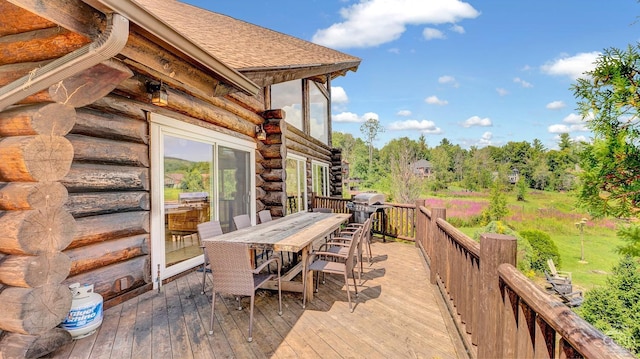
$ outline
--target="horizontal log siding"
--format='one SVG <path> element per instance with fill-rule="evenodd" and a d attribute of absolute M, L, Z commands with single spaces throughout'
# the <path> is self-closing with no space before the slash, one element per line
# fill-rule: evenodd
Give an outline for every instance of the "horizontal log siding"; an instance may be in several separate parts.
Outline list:
<path fill-rule="evenodd" d="M 582 319 L 559 300 L 549 295 L 515 268 L 515 238 L 492 234 L 484 234 L 478 244 L 446 221 L 446 210 L 442 208 L 426 209 L 423 199 L 417 203 L 416 244 L 430 270 L 430 282 L 438 287 L 470 355 L 474 357 L 599 358 L 634 358 L 632 354 Z"/>
<path fill-rule="evenodd" d="M 94 284 L 96 292 L 100 293 L 107 302 L 111 299 L 149 283 L 150 273 L 149 228 L 150 192 L 150 177 L 148 135 L 148 124 L 143 117 L 132 117 L 128 112 L 120 112 L 118 108 L 111 108 L 108 113 L 88 108 L 78 109 L 79 119 L 66 137 L 74 145 L 75 155 L 69 174 L 61 181 L 70 192 L 64 208 L 76 218 L 78 229 L 73 240 L 64 252 L 72 259 L 70 276 L 64 283 Z"/>

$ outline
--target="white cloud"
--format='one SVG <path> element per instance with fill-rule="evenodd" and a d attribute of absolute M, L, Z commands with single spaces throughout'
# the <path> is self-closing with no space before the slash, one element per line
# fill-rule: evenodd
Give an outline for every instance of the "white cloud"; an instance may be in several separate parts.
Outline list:
<path fill-rule="evenodd" d="M 438 83 L 443 84 L 448 84 L 455 88 L 459 87 L 459 83 L 456 81 L 455 77 L 448 75 L 443 75 L 438 78 Z"/>
<path fill-rule="evenodd" d="M 553 133 L 570 133 L 571 131 L 569 127 L 569 126 L 562 124 L 553 124 L 555 125 L 550 125 L 548 128 L 548 132 Z"/>
<path fill-rule="evenodd" d="M 546 108 L 552 110 L 556 110 L 564 108 L 567 105 L 562 101 L 552 101 L 546 105 Z"/>
<path fill-rule="evenodd" d="M 541 67 L 542 72 L 550 75 L 559 76 L 567 76 L 574 80 L 581 77 L 585 77 L 584 72 L 593 70 L 595 67 L 595 62 L 600 54 L 599 52 L 591 52 L 587 53 L 580 53 L 573 56 L 565 56 L 555 60 L 548 62 Z"/>
<path fill-rule="evenodd" d="M 586 132 L 590 130 L 586 126 L 586 120 L 580 115 L 572 113 L 563 118 L 562 124 L 553 124 L 548 127 L 548 132 L 558 134 L 563 133 L 582 132 Z M 587 117 L 591 118 L 592 114 Z"/>
<path fill-rule="evenodd" d="M 389 51 L 388 52 L 396 54 L 400 54 L 400 49 L 398 48 L 391 48 L 387 50 Z"/>
<path fill-rule="evenodd" d="M 425 102 L 429 104 L 443 106 L 448 104 L 448 101 L 439 99 L 438 97 L 434 95 L 435 96 L 430 96 L 426 98 L 425 97 Z"/>
<path fill-rule="evenodd" d="M 479 141 L 478 140 L 479 145 L 484 146 L 488 146 L 492 144 L 493 135 L 492 133 L 487 131 L 488 132 L 484 132 Z"/>
<path fill-rule="evenodd" d="M 332 120 L 335 122 L 346 123 L 362 123 L 372 118 L 375 119 L 379 119 L 379 115 L 375 113 L 371 112 L 366 113 L 361 116 L 351 112 L 342 112 L 332 116 Z"/>
<path fill-rule="evenodd" d="M 416 120 L 407 120 L 405 121 L 399 121 L 391 123 L 387 128 L 393 131 L 397 131 L 416 130 L 428 134 L 440 134 L 444 132 L 438 127 L 437 127 L 433 121 L 423 120 L 420 121 Z"/>
<path fill-rule="evenodd" d="M 492 126 L 492 122 L 490 118 L 481 118 L 478 116 L 473 116 L 464 121 L 462 125 L 462 126 L 466 128 L 473 127 L 490 127 Z"/>
<path fill-rule="evenodd" d="M 437 29 L 433 28 L 425 28 L 422 33 L 424 38 L 427 40 L 436 39 L 445 39 L 446 37 L 443 32 Z"/>
<path fill-rule="evenodd" d="M 475 18 L 481 14 L 469 4 L 460 0 L 443 0 L 435 1 L 413 0 L 392 1 L 386 0 L 360 0 L 360 2 L 339 10 L 344 21 L 332 25 L 325 29 L 318 30 L 312 37 L 313 42 L 333 48 L 366 47 L 372 47 L 396 40 L 405 32 L 407 26 L 414 25 L 422 25 L 455 24 L 463 20 Z"/>
<path fill-rule="evenodd" d="M 455 24 L 450 27 L 451 31 L 461 34 L 464 34 L 465 32 L 465 28 L 459 25 Z"/>
<path fill-rule="evenodd" d="M 411 116 L 412 112 L 409 110 L 401 110 L 397 112 L 397 115 L 400 116 L 406 117 Z"/>
<path fill-rule="evenodd" d="M 513 82 L 520 84 L 523 88 L 530 88 L 534 86 L 530 83 L 518 77 L 517 77 L 513 79 Z"/>
<path fill-rule="evenodd" d="M 505 96 L 509 93 L 506 89 L 502 88 L 496 88 L 497 93 L 501 96 Z"/>
<path fill-rule="evenodd" d="M 332 103 L 348 103 L 349 100 L 345 90 L 343 88 L 338 86 L 334 87 L 332 85 L 331 90 L 331 95 Z"/>

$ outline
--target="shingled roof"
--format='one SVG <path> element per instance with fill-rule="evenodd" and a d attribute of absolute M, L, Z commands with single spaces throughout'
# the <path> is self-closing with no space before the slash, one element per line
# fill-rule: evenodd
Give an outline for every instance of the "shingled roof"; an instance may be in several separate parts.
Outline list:
<path fill-rule="evenodd" d="M 353 56 L 319 45 L 227 16 L 174 0 L 134 0 L 149 12 L 224 63 L 240 72 L 270 71 L 276 69 L 299 68 L 304 67 L 331 68 L 331 72 L 344 72 L 348 70 L 356 70 L 362 60 Z"/>

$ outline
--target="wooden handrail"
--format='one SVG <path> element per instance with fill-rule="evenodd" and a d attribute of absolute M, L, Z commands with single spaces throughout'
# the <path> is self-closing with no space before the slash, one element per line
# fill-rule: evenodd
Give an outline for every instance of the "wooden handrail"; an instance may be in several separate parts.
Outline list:
<path fill-rule="evenodd" d="M 416 244 L 430 270 L 430 282 L 437 286 L 471 357 L 476 358 L 514 357 L 567 358 L 635 358 L 632 354 L 570 310 L 565 304 L 549 295 L 515 268 L 516 246 L 515 238 L 503 235 L 483 234 L 479 243 L 470 238 L 446 221 L 446 210 L 442 208 L 426 208 L 423 200 L 416 203 Z"/>
<path fill-rule="evenodd" d="M 586 358 L 635 358 L 628 351 L 618 345 L 611 339 L 580 317 L 566 306 L 562 301 L 544 292 L 513 266 L 506 264 L 501 264 L 498 269 L 500 278 L 504 283 L 501 289 L 506 312 L 517 308 L 519 313 L 512 313 L 511 321 L 515 320 L 521 312 L 528 320 L 518 320 L 514 323 L 506 324 L 510 327 L 515 326 L 516 330 L 529 330 L 535 333 L 544 333 L 548 335 L 536 335 L 532 343 L 528 345 L 531 349 L 546 350 L 550 357 L 554 357 L 559 354 L 568 358 L 578 354 Z M 556 334 L 561 338 L 556 346 L 555 336 L 550 334 Z M 517 348 L 509 349 L 515 352 Z M 528 328 L 529 324 L 533 328 Z"/>

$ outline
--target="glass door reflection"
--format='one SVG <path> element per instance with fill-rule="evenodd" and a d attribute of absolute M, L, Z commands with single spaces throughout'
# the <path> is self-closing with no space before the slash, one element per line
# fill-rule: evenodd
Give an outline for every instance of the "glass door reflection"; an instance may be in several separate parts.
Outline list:
<path fill-rule="evenodd" d="M 172 266 L 202 254 L 197 229 L 197 224 L 208 221 L 212 218 L 215 208 L 213 208 L 212 171 L 214 164 L 214 145 L 164 134 L 164 154 L 163 158 L 164 176 L 165 244 L 165 267 Z"/>

